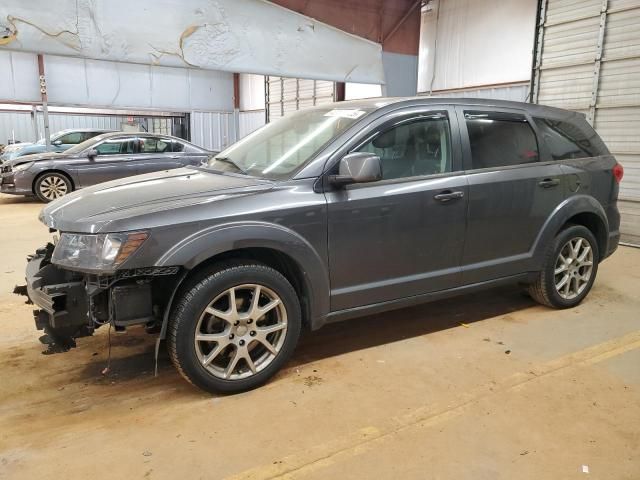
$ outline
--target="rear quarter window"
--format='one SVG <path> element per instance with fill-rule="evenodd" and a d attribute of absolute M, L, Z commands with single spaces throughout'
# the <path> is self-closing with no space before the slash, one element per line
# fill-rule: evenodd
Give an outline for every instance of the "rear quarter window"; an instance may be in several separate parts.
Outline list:
<path fill-rule="evenodd" d="M 586 121 L 576 122 L 572 122 L 549 118 L 533 117 L 544 142 L 548 149 L 553 160 L 575 159 L 593 157 L 601 155 L 607 155 L 608 151 L 602 141 L 591 127 Z"/>

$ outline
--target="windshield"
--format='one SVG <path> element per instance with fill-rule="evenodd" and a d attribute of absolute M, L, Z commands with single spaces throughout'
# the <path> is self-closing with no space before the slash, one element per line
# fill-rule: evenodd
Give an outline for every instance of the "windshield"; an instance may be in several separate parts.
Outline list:
<path fill-rule="evenodd" d="M 316 107 L 294 113 L 268 124 L 209 159 L 208 166 L 213 169 L 246 174 L 277 180 L 287 178 L 320 151 L 328 142 L 348 128 L 371 110 L 367 109 Z"/>
<path fill-rule="evenodd" d="M 108 136 L 108 134 L 103 134 L 91 138 L 84 141 L 66 150 L 65 154 L 74 154 L 82 152 L 86 149 L 90 148 L 96 143 L 104 138 Z"/>

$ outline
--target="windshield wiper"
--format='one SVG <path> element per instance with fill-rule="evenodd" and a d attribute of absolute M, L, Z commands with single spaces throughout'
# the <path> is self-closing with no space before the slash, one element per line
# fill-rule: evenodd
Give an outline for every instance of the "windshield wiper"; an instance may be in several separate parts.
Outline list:
<path fill-rule="evenodd" d="M 230 164 L 234 167 L 240 172 L 245 175 L 248 175 L 246 171 L 244 170 L 236 163 L 231 159 L 227 157 L 214 157 L 214 160 Z"/>

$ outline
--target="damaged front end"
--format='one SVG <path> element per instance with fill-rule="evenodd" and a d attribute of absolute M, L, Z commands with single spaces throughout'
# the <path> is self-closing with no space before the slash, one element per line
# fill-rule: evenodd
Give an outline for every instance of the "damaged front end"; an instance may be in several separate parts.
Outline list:
<path fill-rule="evenodd" d="M 95 328 L 88 315 L 88 298 L 85 291 L 85 285 L 81 274 L 57 268 L 50 260 L 55 246 L 50 243 L 44 247 L 37 250 L 35 255 L 29 256 L 26 271 L 26 286 L 16 287 L 13 293 L 27 295 L 30 302 L 41 308 L 33 311 L 36 327 L 46 333 L 39 339 L 48 346 L 47 354 L 66 351 L 75 346 L 75 338 L 92 335 Z"/>
<path fill-rule="evenodd" d="M 145 325 L 149 331 L 155 331 L 162 322 L 162 314 L 167 304 L 167 300 L 175 285 L 178 267 L 155 267 L 119 270 L 112 274 L 89 274 L 59 267 L 51 261 L 55 246 L 50 243 L 28 258 L 26 273 L 26 286 L 16 286 L 14 293 L 24 295 L 39 308 L 34 313 L 36 328 L 46 333 L 39 340 L 48 346 L 44 354 L 64 352 L 76 346 L 75 339 L 92 335 L 97 327 L 108 324 L 121 331 L 132 325 Z"/>

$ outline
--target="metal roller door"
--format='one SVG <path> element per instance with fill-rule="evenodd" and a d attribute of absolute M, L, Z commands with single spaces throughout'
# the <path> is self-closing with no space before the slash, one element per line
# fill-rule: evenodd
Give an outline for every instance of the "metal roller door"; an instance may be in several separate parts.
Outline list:
<path fill-rule="evenodd" d="M 335 83 L 329 81 L 276 77 L 270 76 L 266 78 L 267 110 L 267 117 L 268 121 L 284 116 L 288 113 L 315 105 L 319 105 L 333 102 L 335 97 Z"/>
<path fill-rule="evenodd" d="M 622 241 L 640 246 L 640 0 L 543 0 L 541 4 L 533 78 L 533 102 L 579 111 L 585 114 L 626 171 L 621 185 L 619 207 L 622 214 Z"/>

